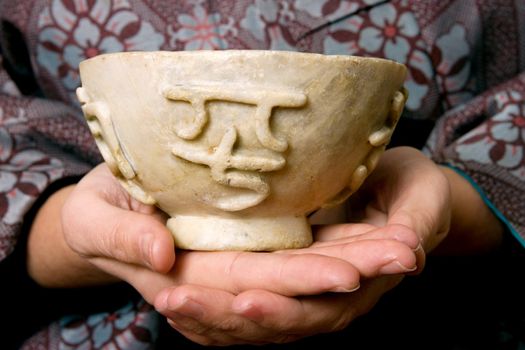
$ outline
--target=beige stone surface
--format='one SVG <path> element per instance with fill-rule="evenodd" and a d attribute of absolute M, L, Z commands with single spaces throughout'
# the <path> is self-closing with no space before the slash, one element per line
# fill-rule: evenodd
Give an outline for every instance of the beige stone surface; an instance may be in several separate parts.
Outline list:
<path fill-rule="evenodd" d="M 313 240 L 306 216 L 320 208 L 342 202 L 357 189 L 374 168 L 394 130 L 406 99 L 403 85 L 406 73 L 405 65 L 383 59 L 276 51 L 228 51 L 142 52 L 103 54 L 80 63 L 82 86 L 76 91 L 87 121 L 103 156 L 110 169 L 132 196 L 145 203 L 155 204 L 170 216 L 167 224 L 179 248 L 198 250 L 273 250 L 308 246 Z"/>

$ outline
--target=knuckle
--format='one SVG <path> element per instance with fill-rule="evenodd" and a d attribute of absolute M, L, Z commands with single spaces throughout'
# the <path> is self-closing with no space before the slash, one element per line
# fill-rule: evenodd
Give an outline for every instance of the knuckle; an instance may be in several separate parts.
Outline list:
<path fill-rule="evenodd" d="M 225 333 L 234 334 L 242 333 L 242 332 L 244 328 L 242 322 L 240 322 L 236 320 L 231 318 L 226 318 L 228 319 L 223 320 L 216 325 L 216 328 Z"/>
<path fill-rule="evenodd" d="M 329 333 L 335 332 L 339 332 L 345 329 L 348 325 L 349 324 L 347 320 L 345 319 L 340 319 L 330 325 L 327 331 Z"/>
<path fill-rule="evenodd" d="M 335 321 L 331 326 L 329 330 L 331 332 L 338 332 L 346 328 L 350 322 L 348 318 L 345 317 L 341 317 Z"/>
<path fill-rule="evenodd" d="M 329 332 L 336 332 L 341 331 L 348 327 L 349 324 L 358 317 L 361 313 L 359 306 L 355 305 L 356 306 L 349 306 L 343 309 L 332 321 L 326 324 L 330 327 L 326 330 Z"/>
<path fill-rule="evenodd" d="M 196 343 L 203 346 L 212 346 L 219 345 L 217 341 L 209 336 L 206 336 L 199 333 L 197 333 L 193 331 L 185 329 L 172 323 L 172 327 L 177 331 L 183 335 L 183 336 Z"/>
<path fill-rule="evenodd" d="M 110 256 L 122 261 L 128 261 L 128 253 L 126 247 L 127 246 L 126 237 L 123 220 L 117 219 L 113 224 L 108 231 L 107 234 L 102 235 L 102 239 L 99 240 L 99 247 L 100 251 L 103 255 Z"/>
<path fill-rule="evenodd" d="M 210 337 L 204 336 L 201 334 L 199 334 L 189 338 L 193 340 L 193 341 L 203 346 L 215 346 L 220 344 L 214 339 Z"/>
<path fill-rule="evenodd" d="M 194 336 L 198 336 L 202 338 L 209 338 L 211 335 L 214 327 L 211 326 L 202 322 L 199 322 L 193 319 L 190 319 L 186 317 L 182 317 L 176 320 L 176 327 L 179 331 L 184 331 L 193 334 Z M 175 319 L 172 320 L 175 321 Z"/>
<path fill-rule="evenodd" d="M 273 343 L 280 344 L 285 344 L 293 342 L 301 338 L 300 336 L 293 334 L 277 334 L 272 340 Z"/>

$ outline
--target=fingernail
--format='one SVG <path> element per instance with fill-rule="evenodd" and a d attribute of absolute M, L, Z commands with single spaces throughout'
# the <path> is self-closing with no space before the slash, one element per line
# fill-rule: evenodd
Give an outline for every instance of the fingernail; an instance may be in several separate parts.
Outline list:
<path fill-rule="evenodd" d="M 413 249 L 413 252 L 418 252 L 419 250 L 423 250 L 423 245 L 422 247 L 421 241 L 415 249 Z"/>
<path fill-rule="evenodd" d="M 411 272 L 416 270 L 417 269 L 417 265 L 416 265 L 412 267 L 408 267 L 404 265 L 400 262 L 396 260 L 382 267 L 381 266 L 380 273 L 387 274 L 394 274 Z"/>
<path fill-rule="evenodd" d="M 331 292 L 342 293 L 347 293 L 356 291 L 360 288 L 360 284 L 359 284 L 355 287 L 351 288 L 347 288 L 342 286 L 338 286 L 330 290 Z"/>
<path fill-rule="evenodd" d="M 204 315 L 204 311 L 202 306 L 198 303 L 190 299 L 183 299 L 180 303 L 173 308 L 172 311 L 174 311 L 185 316 L 197 319 L 202 317 Z"/>

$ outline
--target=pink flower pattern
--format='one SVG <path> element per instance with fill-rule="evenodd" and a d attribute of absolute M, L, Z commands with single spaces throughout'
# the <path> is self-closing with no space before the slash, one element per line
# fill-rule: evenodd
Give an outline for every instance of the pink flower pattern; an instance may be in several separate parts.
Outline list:
<path fill-rule="evenodd" d="M 137 304 L 129 303 L 123 307 L 111 313 L 101 313 L 90 315 L 86 317 L 76 316 L 70 316 L 62 318 L 58 323 L 59 335 L 59 348 L 63 350 L 86 349 L 113 349 L 117 350 L 126 349 L 149 349 L 157 336 L 156 327 L 159 320 L 159 316 L 151 306 L 142 301 Z"/>
<path fill-rule="evenodd" d="M 466 37 L 466 28 L 459 24 L 454 24 L 449 31 L 438 38 L 430 53 L 436 72 L 436 78 L 440 91 L 444 97 L 443 103 L 446 110 L 454 107 L 471 99 L 473 94 L 468 88 L 468 84 L 471 78 L 471 49 Z"/>
<path fill-rule="evenodd" d="M 499 111 L 486 123 L 479 126 L 458 140 L 455 148 L 461 160 L 466 162 L 471 161 L 475 161 L 482 164 L 497 164 L 502 167 L 508 169 L 510 173 L 520 180 L 525 182 L 525 102 L 522 94 L 516 91 L 502 92 L 495 95 L 495 102 Z"/>
<path fill-rule="evenodd" d="M 350 54 L 383 57 L 405 64 L 409 69 L 409 75 L 405 85 L 409 91 L 409 98 L 406 105 L 407 109 L 415 111 L 419 110 L 430 89 L 429 85 L 433 74 L 430 58 L 425 52 L 427 45 L 420 40 L 420 28 L 413 12 L 407 7 L 394 5 L 387 3 L 372 8 L 369 13 L 351 16 L 344 20 L 336 23 L 329 28 L 329 32 L 324 41 L 324 52 L 332 54 Z M 347 11 L 352 12 L 355 8 L 348 8 Z M 368 1 L 372 5 L 378 1 Z"/>
<path fill-rule="evenodd" d="M 296 51 L 294 36 L 290 33 L 290 25 L 295 18 L 295 14 L 291 10 L 289 3 L 287 2 L 272 0 L 255 0 L 255 2 L 247 7 L 244 16 L 240 22 L 240 27 L 248 32 L 255 38 L 263 43 L 262 47 L 274 50 L 279 50 Z"/>
<path fill-rule="evenodd" d="M 0 106 L 0 120 L 4 126 L 0 126 L 0 217 L 5 224 L 12 225 L 20 223 L 24 215 L 35 201 L 39 194 L 53 181 L 61 177 L 63 170 L 63 165 L 60 160 L 49 156 L 34 148 L 30 140 L 12 137 L 9 127 L 24 121 L 23 115 L 9 118 L 5 116 L 2 108 Z"/>
<path fill-rule="evenodd" d="M 185 50 L 205 50 L 224 49 L 228 48 L 226 37 L 230 33 L 235 34 L 236 30 L 234 26 L 234 22 L 232 18 L 228 18 L 228 23 L 225 24 L 221 23 L 221 15 L 217 13 L 208 14 L 206 9 L 199 5 L 196 5 L 192 14 L 178 14 L 177 21 L 181 28 L 177 29 L 172 25 L 168 26 L 167 30 L 170 37 L 170 45 L 177 48 L 177 42 L 183 43 Z"/>
<path fill-rule="evenodd" d="M 20 96 L 21 94 L 18 88 L 6 72 L 0 69 L 0 95 L 2 94 L 12 96 Z M 0 68 L 3 64 L 3 59 L 1 55 L 0 56 Z M 3 112 L 0 112 L 0 120 L 1 120 Z"/>
<path fill-rule="evenodd" d="M 58 0 L 53 0 L 40 14 L 38 24 L 40 30 L 38 38 L 37 53 L 37 62 L 51 75 L 61 80 L 72 101 L 76 102 L 74 91 L 80 84 L 78 72 L 78 64 L 83 60 L 104 53 L 120 51 L 151 50 L 158 50 L 164 42 L 164 36 L 156 31 L 151 24 L 140 19 L 137 14 L 131 11 L 129 3 L 125 0 L 96 0 L 88 5 L 88 1 L 80 0 L 76 1 Z"/>

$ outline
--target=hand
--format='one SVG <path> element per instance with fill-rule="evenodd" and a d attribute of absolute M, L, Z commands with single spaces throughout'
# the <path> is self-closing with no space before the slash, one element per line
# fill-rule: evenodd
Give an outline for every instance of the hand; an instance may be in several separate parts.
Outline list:
<path fill-rule="evenodd" d="M 226 291 L 191 284 L 170 287 L 162 291 L 155 300 L 155 308 L 168 318 L 170 325 L 182 334 L 193 341 L 205 345 L 216 345 L 282 343 L 293 341 L 310 335 L 341 330 L 356 318 L 370 310 L 383 294 L 398 284 L 403 279 L 403 273 L 411 273 L 417 266 L 396 260 L 380 270 L 372 270 L 376 260 L 366 258 L 377 250 L 388 256 L 394 257 L 398 242 L 403 241 L 414 250 L 414 257 L 421 259 L 423 252 L 415 233 L 401 226 L 394 225 L 386 230 L 375 230 L 353 235 L 335 226 L 321 230 L 316 235 L 316 241 L 312 247 L 292 252 L 281 252 L 277 254 L 300 254 L 306 250 L 322 254 L 336 252 L 323 249 L 330 247 L 347 250 L 346 259 L 354 261 L 368 278 L 361 281 L 361 287 L 356 291 L 344 293 L 324 293 L 317 295 L 291 297 L 261 289 L 253 289 L 237 294 Z"/>
<path fill-rule="evenodd" d="M 237 295 L 221 291 L 195 286 L 173 287 L 162 292 L 156 299 L 156 308 L 168 318 L 171 325 L 190 339 L 203 344 L 223 345 L 241 343 L 286 342 L 317 333 L 342 329 L 360 315 L 369 311 L 381 296 L 401 281 L 402 275 L 381 276 L 386 271 L 377 271 L 373 274 L 367 274 L 367 267 L 373 266 L 373 261 L 360 262 L 360 257 L 349 254 L 346 259 L 355 264 L 366 279 L 359 290 L 353 293 L 333 294 L 293 298 L 261 290 L 250 290 Z M 418 270 L 411 273 L 417 273 L 424 267 L 424 251 L 431 251 L 446 237 L 450 226 L 451 210 L 451 194 L 448 180 L 439 167 L 417 150 L 403 147 L 387 151 L 374 171 L 359 191 L 349 199 L 346 216 L 352 223 L 320 226 L 316 232 L 315 243 L 308 250 L 316 250 L 321 254 L 325 246 L 337 245 L 345 242 L 345 249 L 354 249 L 364 256 L 374 253 L 375 249 L 385 249 L 384 253 L 388 252 L 387 244 L 400 239 L 400 234 L 410 238 L 404 242 L 415 251 Z M 410 268 L 404 271 L 410 273 Z"/>
<path fill-rule="evenodd" d="M 415 149 L 403 147 L 387 151 L 374 171 L 359 191 L 350 198 L 347 207 L 349 211 L 340 215 L 316 215 L 316 220 L 323 216 L 350 219 L 352 223 L 346 224 L 320 226 L 316 233 L 315 242 L 310 249 L 345 242 L 345 250 L 353 244 L 371 243 L 358 251 L 364 256 L 385 245 L 387 239 L 403 241 L 416 252 L 418 270 L 411 273 L 417 273 L 423 268 L 424 252 L 448 251 L 455 246 L 454 254 L 458 251 L 456 242 L 460 241 L 463 252 L 482 251 L 495 246 L 500 239 L 502 231 L 501 223 L 492 215 L 472 186 L 458 174 L 446 167 L 439 167 Z M 375 277 L 366 274 L 366 263 L 359 267 L 367 279 L 362 281 L 360 289 L 352 293 L 327 293 L 318 296 L 288 297 L 262 290 L 248 290 L 237 295 L 223 291 L 191 285 L 169 288 L 160 293 L 156 300 L 156 308 L 168 318 L 171 325 L 189 338 L 199 343 L 222 345 L 244 343 L 289 342 L 309 335 L 342 329 L 359 316 L 369 311 L 382 295 L 398 284 L 404 276 L 398 275 Z M 350 255 L 346 258 L 357 265 L 360 257 Z M 481 239 L 473 239 L 472 234 L 479 235 L 481 231 Z"/>

